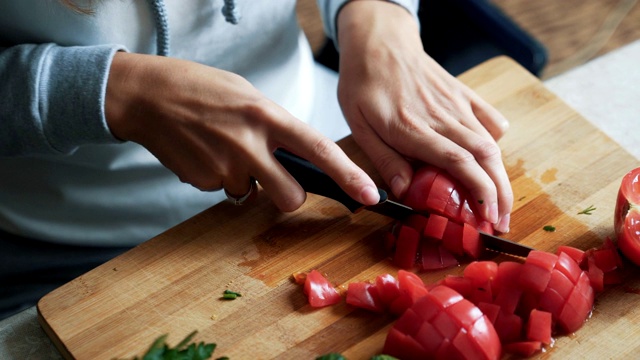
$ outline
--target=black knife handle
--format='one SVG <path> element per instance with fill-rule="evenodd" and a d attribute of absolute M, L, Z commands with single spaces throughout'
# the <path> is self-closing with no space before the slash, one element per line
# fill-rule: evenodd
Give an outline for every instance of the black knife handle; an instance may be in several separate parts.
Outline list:
<path fill-rule="evenodd" d="M 340 188 L 338 184 L 320 169 L 310 162 L 302 158 L 283 149 L 279 148 L 274 153 L 275 157 L 283 166 L 297 181 L 306 192 L 312 193 L 333 199 L 341 203 L 354 213 L 365 205 L 356 201 Z M 386 201 L 387 193 L 379 189 L 381 197 L 381 201 L 383 201 L 383 192 Z"/>

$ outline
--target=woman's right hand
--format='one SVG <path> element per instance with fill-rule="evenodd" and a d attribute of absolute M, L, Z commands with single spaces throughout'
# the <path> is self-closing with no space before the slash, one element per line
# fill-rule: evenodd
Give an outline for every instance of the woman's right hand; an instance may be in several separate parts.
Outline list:
<path fill-rule="evenodd" d="M 306 200 L 306 193 L 272 155 L 275 149 L 281 147 L 309 160 L 329 175 L 355 200 L 366 205 L 375 204 L 379 198 L 375 184 L 367 174 L 351 161 L 336 144 L 265 97 L 247 81 L 236 74 L 188 61 L 156 56 L 120 52 L 114 56 L 108 81 L 105 110 L 108 127 L 118 139 L 139 143 L 156 156 L 162 164 L 175 173 L 180 180 L 204 191 L 225 189 L 228 193 L 241 196 L 249 191 L 251 177 L 255 178 L 281 211 L 294 211 Z"/>

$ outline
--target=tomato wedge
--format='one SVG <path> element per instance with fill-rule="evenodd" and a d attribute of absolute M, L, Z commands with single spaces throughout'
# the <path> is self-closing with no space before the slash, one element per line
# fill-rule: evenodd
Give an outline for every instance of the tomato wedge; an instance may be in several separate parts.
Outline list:
<path fill-rule="evenodd" d="M 324 276 L 318 270 L 312 270 L 307 274 L 304 285 L 304 293 L 307 295 L 309 303 L 312 307 L 322 307 L 336 304 L 342 301 L 342 298 L 334 286 L 330 284 Z"/>
<path fill-rule="evenodd" d="M 614 217 L 614 228 L 619 248 L 628 259 L 637 265 L 640 265 L 640 167 L 632 170 L 623 177 L 618 193 Z"/>

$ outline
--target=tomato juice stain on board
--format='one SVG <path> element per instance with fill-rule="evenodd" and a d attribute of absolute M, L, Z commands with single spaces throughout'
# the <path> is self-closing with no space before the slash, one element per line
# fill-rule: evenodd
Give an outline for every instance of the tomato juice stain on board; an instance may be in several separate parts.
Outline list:
<path fill-rule="evenodd" d="M 513 164 L 505 164 L 514 190 L 514 206 L 511 218 L 510 232 L 504 236 L 511 240 L 524 243 L 537 249 L 554 252 L 559 245 L 568 245 L 585 250 L 601 244 L 603 237 L 590 230 L 588 226 L 571 214 L 566 213 L 553 202 L 550 195 L 546 193 L 542 186 L 535 178 L 528 176 L 524 160 L 519 159 Z M 546 171 L 542 178 L 554 181 L 558 170 L 553 168 Z M 550 223 L 556 224 L 556 232 L 550 233 L 541 229 Z"/>
<path fill-rule="evenodd" d="M 547 170 L 541 175 L 541 180 L 544 184 L 548 184 L 553 182 L 557 180 L 556 175 L 559 169 L 555 168 L 551 168 Z"/>

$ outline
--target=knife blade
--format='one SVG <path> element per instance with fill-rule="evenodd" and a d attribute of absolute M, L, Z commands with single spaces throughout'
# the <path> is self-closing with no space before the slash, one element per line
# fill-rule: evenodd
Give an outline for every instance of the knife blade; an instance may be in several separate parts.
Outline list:
<path fill-rule="evenodd" d="M 310 162 L 279 147 L 273 154 L 280 163 L 296 180 L 306 192 L 326 197 L 338 201 L 354 213 L 364 210 L 372 211 L 395 219 L 402 220 L 413 214 L 417 214 L 428 217 L 429 213 L 415 210 L 410 207 L 389 199 L 386 191 L 379 188 L 380 199 L 377 204 L 366 206 L 356 201 L 340 188 L 338 184 L 320 169 Z M 525 245 L 480 231 L 480 236 L 486 249 L 521 257 L 525 257 L 534 249 Z"/>

